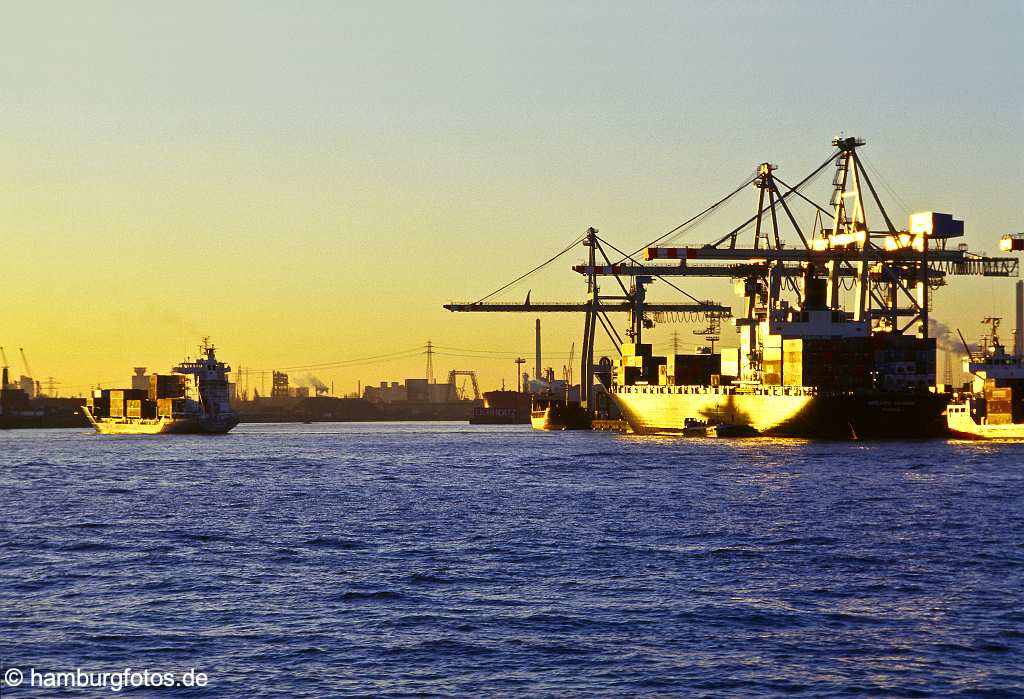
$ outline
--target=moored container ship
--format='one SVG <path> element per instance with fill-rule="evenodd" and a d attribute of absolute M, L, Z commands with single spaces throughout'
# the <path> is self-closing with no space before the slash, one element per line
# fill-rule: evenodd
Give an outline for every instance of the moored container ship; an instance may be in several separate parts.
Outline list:
<path fill-rule="evenodd" d="M 887 215 L 855 150 L 865 142 L 854 138 L 836 138 L 834 154 L 795 188 L 781 183 L 773 175 L 776 166 L 762 162 L 751 182 L 758 191 L 758 213 L 714 242 L 694 247 L 647 246 L 646 264 L 576 267 L 592 279 L 601 274 L 632 276 L 633 313 L 609 391 L 633 431 L 639 434 L 691 434 L 695 425 L 721 428 L 718 433 L 835 438 L 919 438 L 948 436 L 945 410 L 951 394 L 936 388 L 936 340 L 929 336 L 930 295 L 952 275 L 1017 276 L 1017 262 L 1011 258 L 989 258 L 967 252 L 966 246 L 950 244 L 963 235 L 963 222 L 941 212 L 912 213 L 906 229 L 899 229 Z M 645 311 L 645 284 L 675 276 L 729 277 L 742 297 L 742 312 L 732 319 L 739 338 L 739 347 L 691 355 L 656 356 L 641 335 L 660 318 Z M 786 200 L 830 163 L 835 165 L 831 211 L 800 193 L 799 197 L 816 208 L 814 231 L 803 231 Z M 885 226 L 872 231 L 865 214 L 869 191 Z M 800 242 L 786 243 L 780 234 L 782 220 L 790 223 Z M 741 245 L 739 234 L 753 228 L 753 245 Z"/>
<path fill-rule="evenodd" d="M 936 340 L 929 335 L 933 292 L 954 276 L 1017 277 L 1020 270 L 1017 259 L 972 253 L 958 239 L 964 236 L 964 223 L 949 214 L 930 211 L 911 214 L 904 229 L 889 217 L 856 150 L 866 143 L 856 137 L 834 137 L 832 153 L 793 187 L 774 176 L 777 166 L 764 161 L 736 190 L 645 246 L 643 260 L 608 243 L 591 227 L 580 241 L 588 250 L 588 262 L 572 268 L 586 277 L 588 299 L 580 303 L 513 303 L 487 301 L 507 285 L 471 304 L 446 304 L 453 311 L 583 312 L 584 320 L 580 400 L 573 405 L 591 425 L 607 417 L 599 401 L 605 389 L 633 433 L 736 436 L 757 435 L 851 439 L 944 437 L 949 434 L 944 413 L 952 393 L 936 385 Z M 710 219 L 711 213 L 753 186 L 757 212 L 738 225 L 715 233 L 710 242 L 677 248 L 669 243 Z M 693 332 L 711 343 L 694 354 L 656 355 L 643 334 L 658 323 L 700 321 L 707 329 Z M 730 279 L 742 300 L 740 310 L 698 298 L 672 282 L 683 277 Z M 594 362 L 596 329 L 601 328 L 622 356 L 612 371 L 602 376 Z M 832 196 L 827 206 L 801 191 L 832 167 Z M 686 299 L 647 301 L 647 286 L 656 281 L 681 293 Z M 714 350 L 723 321 L 731 320 L 738 336 L 738 347 Z M 625 340 L 613 329 L 608 313 L 627 312 L 629 319 Z M 1024 250 L 1024 238 L 1007 234 L 1000 244 L 1004 252 Z M 1000 411 L 1005 391 L 989 391 Z M 533 413 L 550 424 L 551 409 Z M 608 248 L 622 256 L 613 263 Z"/>
<path fill-rule="evenodd" d="M 691 371 L 678 370 L 696 360 L 721 360 L 722 355 L 677 355 L 670 357 L 651 356 L 651 345 L 623 345 L 623 361 L 610 392 L 632 430 L 639 434 L 690 434 L 694 425 L 743 427 L 752 435 L 834 438 L 921 438 L 945 435 L 943 410 L 949 397 L 929 390 L 925 377 L 934 374 L 934 342 L 890 342 L 896 338 L 872 338 L 867 342 L 818 338 L 788 339 L 782 372 L 765 380 L 744 380 L 735 352 L 726 351 L 724 368 L 695 379 Z M 882 374 L 877 368 L 888 365 L 898 373 Z M 824 365 L 825 371 L 802 371 Z M 632 369 L 640 369 L 633 377 L 625 373 Z"/>
<path fill-rule="evenodd" d="M 194 361 L 187 360 L 174 367 L 171 374 L 150 374 L 148 389 L 96 389 L 88 398 L 83 410 L 90 423 L 102 434 L 226 434 L 240 422 L 231 407 L 227 376 L 231 367 L 217 360 L 214 347 L 205 338 L 200 350 L 202 355 Z"/>

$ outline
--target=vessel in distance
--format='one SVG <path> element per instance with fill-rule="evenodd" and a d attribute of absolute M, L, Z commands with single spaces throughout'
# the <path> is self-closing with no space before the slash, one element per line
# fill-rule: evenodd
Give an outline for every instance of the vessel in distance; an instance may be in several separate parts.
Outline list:
<path fill-rule="evenodd" d="M 469 424 L 482 425 L 509 424 L 530 424 L 530 394 L 524 392 L 506 390 L 502 389 L 483 393 L 484 406 L 474 408 L 469 420 Z"/>
<path fill-rule="evenodd" d="M 231 406 L 227 375 L 231 368 L 217 359 L 214 347 L 204 338 L 198 359 L 185 361 L 174 367 L 171 374 L 150 374 L 148 389 L 96 389 L 88 398 L 83 410 L 87 418 L 100 434 L 225 434 L 237 425 L 239 421 Z"/>
<path fill-rule="evenodd" d="M 964 357 L 964 369 L 972 375 L 970 390 L 963 392 L 947 406 L 947 423 L 952 436 L 968 439 L 1024 439 L 1024 355 L 1007 352 L 998 335 L 1000 318 L 991 317 L 984 320 L 991 327 L 979 350 Z M 1018 287 L 1018 315 L 1024 301 Z"/>

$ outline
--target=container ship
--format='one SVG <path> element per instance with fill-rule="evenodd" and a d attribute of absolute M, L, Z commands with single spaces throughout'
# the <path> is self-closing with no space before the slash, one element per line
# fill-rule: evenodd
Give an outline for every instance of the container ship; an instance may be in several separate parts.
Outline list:
<path fill-rule="evenodd" d="M 936 340 L 928 335 L 932 292 L 953 275 L 1017 276 L 1015 258 L 990 258 L 968 252 L 965 245 L 954 244 L 964 233 L 963 222 L 940 212 L 911 213 L 907 228 L 898 228 L 888 216 L 856 151 L 865 142 L 855 138 L 836 138 L 834 152 L 818 169 L 793 188 L 775 178 L 776 166 L 762 162 L 750 183 L 758 190 L 756 214 L 712 243 L 689 247 L 647 246 L 643 265 L 629 258 L 618 264 L 577 266 L 595 288 L 598 275 L 630 276 L 632 307 L 627 337 L 608 389 L 631 429 L 638 434 L 692 434 L 697 426 L 704 433 L 846 439 L 947 437 L 945 410 L 951 394 L 936 388 Z M 656 356 L 642 334 L 662 318 L 646 311 L 646 284 L 683 276 L 731 278 L 742 300 L 742 312 L 731 319 L 739 336 L 738 347 L 692 354 Z M 830 210 L 798 192 L 800 187 L 829 166 L 835 166 Z M 798 197 L 816 208 L 814 229 L 803 230 L 789 207 Z M 869 228 L 865 209 L 872 199 L 883 225 Z M 800 242 L 788 243 L 780 234 L 784 220 L 790 224 Z M 753 241 L 744 245 L 739 236 L 751 230 Z M 704 315 L 720 323 L 725 315 L 708 313 Z M 592 305 L 600 307 L 595 290 Z"/>
<path fill-rule="evenodd" d="M 933 292 L 957 276 L 1017 277 L 1018 259 L 972 253 L 961 242 L 965 223 L 949 214 L 930 211 L 911 214 L 905 226 L 898 226 L 886 211 L 858 153 L 864 140 L 842 136 L 832 139 L 832 152 L 809 174 L 791 186 L 776 175 L 777 165 L 762 161 L 744 183 L 711 206 L 632 254 L 621 251 L 589 228 L 580 242 L 589 249 L 588 262 L 572 268 L 587 279 L 587 301 L 576 303 L 504 303 L 487 301 L 495 292 L 474 303 L 445 305 L 451 311 L 583 312 L 584 318 L 580 408 L 587 420 L 602 422 L 600 399 L 605 390 L 631 430 L 638 434 L 742 436 L 756 435 L 843 439 L 948 437 L 945 411 L 952 394 L 936 386 L 936 340 L 928 334 Z M 699 321 L 711 346 L 691 354 L 657 355 L 643 336 L 658 323 Z M 669 244 L 752 188 L 756 211 L 739 224 L 716 232 L 709 242 L 680 247 Z M 741 301 L 740 309 L 698 298 L 676 284 L 684 278 L 730 279 Z M 594 361 L 595 331 L 600 327 L 622 356 L 606 374 Z M 738 336 L 738 346 L 713 351 L 722 325 L 730 320 Z M 831 198 L 827 203 L 807 194 L 812 184 L 831 170 Z M 648 288 L 655 282 L 681 293 L 686 299 L 648 301 Z M 624 339 L 607 316 L 624 311 L 629 320 Z M 1024 239 L 1007 235 L 1000 244 L 1003 251 L 1021 251 Z M 535 417 L 554 424 L 551 409 Z"/>
<path fill-rule="evenodd" d="M 1017 283 L 1017 307 L 1018 325 L 1015 351 L 1009 354 L 997 335 L 1001 318 L 989 317 L 984 322 L 990 326 L 990 332 L 984 339 L 978 352 L 972 352 L 969 347 L 963 361 L 963 368 L 973 376 L 969 389 L 960 393 L 947 407 L 947 424 L 950 432 L 954 437 L 968 439 L 1024 440 L 1024 350 L 1021 333 L 1024 327 L 1024 284 Z"/>
<path fill-rule="evenodd" d="M 150 374 L 148 389 L 97 389 L 89 396 L 83 409 L 86 417 L 100 434 L 225 434 L 237 425 L 239 420 L 231 407 L 227 376 L 231 368 L 216 358 L 214 347 L 205 338 L 200 348 L 200 357 L 193 361 L 188 359 L 172 369 L 172 374 Z"/>
<path fill-rule="evenodd" d="M 765 352 L 785 357 L 784 362 L 767 360 L 778 373 L 753 379 L 754 369 L 734 350 L 712 355 L 653 356 L 649 344 L 624 344 L 623 358 L 610 392 L 633 432 L 640 434 L 698 434 L 697 426 L 719 434 L 836 438 L 921 438 L 945 435 L 943 412 L 949 397 L 930 390 L 927 376 L 934 376 L 934 342 L 897 341 L 890 337 L 853 339 L 821 336 L 785 337 L 786 328 L 778 328 L 778 333 L 766 334 L 766 341 L 784 345 Z"/>

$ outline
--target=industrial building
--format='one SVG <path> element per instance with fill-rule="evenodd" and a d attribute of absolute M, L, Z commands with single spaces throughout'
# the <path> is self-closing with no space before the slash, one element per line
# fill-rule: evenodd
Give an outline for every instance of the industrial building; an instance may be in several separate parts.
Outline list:
<path fill-rule="evenodd" d="M 460 391 L 454 381 L 447 383 L 430 383 L 424 378 L 407 378 L 402 382 L 392 382 L 382 381 L 379 386 L 366 386 L 361 397 L 370 402 L 387 404 L 404 401 L 426 403 L 439 403 L 469 399 L 460 397 Z M 478 388 L 473 398 L 479 399 Z M 476 388 L 475 373 L 474 375 L 474 388 Z"/>

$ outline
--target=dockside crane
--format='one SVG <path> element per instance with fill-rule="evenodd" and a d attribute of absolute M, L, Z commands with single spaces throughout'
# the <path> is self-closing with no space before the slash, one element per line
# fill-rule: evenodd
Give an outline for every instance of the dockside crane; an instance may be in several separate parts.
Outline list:
<path fill-rule="evenodd" d="M 963 222 L 947 214 L 928 212 L 911 215 L 907 229 L 897 227 L 886 211 L 857 151 L 866 142 L 857 138 L 836 137 L 830 155 L 797 185 L 789 186 L 776 175 L 777 166 L 764 161 L 742 185 L 710 207 L 630 255 L 609 245 L 622 257 L 613 264 L 593 227 L 578 241 L 589 248 L 588 263 L 572 267 L 587 280 L 588 299 L 581 303 L 497 303 L 487 300 L 530 274 L 524 275 L 476 303 L 446 305 L 447 310 L 463 312 L 584 312 L 581 397 L 592 411 L 594 329 L 599 322 L 617 345 L 620 341 L 607 316 L 611 312 L 629 312 L 628 338 L 639 345 L 644 329 L 673 314 L 698 314 L 707 320 L 709 337 L 723 318 L 732 317 L 731 309 L 710 301 L 700 301 L 672 283 L 671 277 L 728 277 L 740 283 L 745 307 L 735 322 L 755 377 L 761 372 L 760 335 L 776 323 L 801 323 L 806 310 L 831 311 L 833 321 L 851 322 L 850 332 L 866 335 L 881 333 L 929 338 L 930 292 L 944 285 L 947 276 L 1019 277 L 1018 259 L 1007 257 L 991 257 L 970 252 L 966 245 L 951 242 L 963 236 Z M 750 187 L 757 188 L 756 212 L 739 225 L 704 245 L 684 247 L 665 245 L 661 243 Z M 829 206 L 820 205 L 801 191 L 831 164 L 835 169 Z M 688 296 L 692 303 L 647 303 L 646 286 L 657 279 Z M 813 230 L 802 230 L 790 204 L 809 203 L 816 210 Z M 611 296 L 599 294 L 599 277 L 612 277 L 623 294 Z M 1024 235 L 1003 236 L 1002 251 L 1024 250 Z M 871 202 L 885 227 L 869 226 L 867 204 Z M 787 222 L 799 242 L 790 244 L 782 235 Z M 752 227 L 752 240 L 744 247 L 739 238 Z M 560 257 L 567 249 L 540 267 Z"/>
<path fill-rule="evenodd" d="M 627 333 L 631 342 L 640 343 L 643 327 L 651 327 L 653 321 L 644 313 L 665 312 L 696 314 L 703 316 L 731 317 L 731 307 L 712 301 L 699 300 L 670 283 L 676 289 L 689 298 L 688 302 L 647 302 L 645 285 L 654 280 L 644 272 L 627 284 L 617 274 L 615 280 L 621 294 L 601 295 L 596 271 L 587 275 L 587 300 L 582 302 L 530 302 L 529 295 L 524 303 L 487 302 L 497 291 L 476 302 L 444 304 L 444 309 L 455 312 L 491 313 L 496 312 L 552 313 L 584 313 L 583 347 L 581 353 L 581 403 L 587 404 L 588 412 L 593 412 L 595 402 L 592 388 L 594 377 L 594 344 L 596 328 L 599 323 L 617 350 L 622 340 L 607 314 L 623 312 L 628 313 L 631 320 Z M 611 263 L 597 229 L 590 227 L 578 242 L 588 248 L 589 270 L 596 270 L 599 254 L 609 267 Z M 570 246 L 561 255 L 575 246 Z"/>
<path fill-rule="evenodd" d="M 31 370 L 28 362 L 23 348 L 19 348 L 19 350 L 23 364 L 25 368 L 26 374 L 27 377 L 31 377 L 34 375 Z"/>
<path fill-rule="evenodd" d="M 1 345 L 0 348 L 0 370 L 2 370 L 2 378 L 0 378 L 0 390 L 6 391 L 9 378 L 9 366 L 6 354 L 3 347 Z"/>
<path fill-rule="evenodd" d="M 480 400 L 481 398 L 476 372 L 471 370 L 450 370 L 447 383 L 449 387 L 449 400 L 460 399 L 465 396 L 459 395 L 465 392 L 460 391 L 456 383 L 456 377 L 461 376 L 467 378 L 471 381 L 473 389 L 474 400 Z"/>
<path fill-rule="evenodd" d="M 835 312 L 845 312 L 842 291 L 852 291 L 851 320 L 869 323 L 874 331 L 904 333 L 915 327 L 921 337 L 928 337 L 928 317 L 931 291 L 945 284 L 946 276 L 1018 277 L 1018 259 L 1010 257 L 991 257 L 969 252 L 966 245 L 950 246 L 952 240 L 963 236 L 963 222 L 946 215 L 929 212 L 912 215 L 907 229 L 898 229 L 886 212 L 856 150 L 866 142 L 856 138 L 834 138 L 835 151 L 820 166 L 793 188 L 775 177 L 776 166 L 762 162 L 750 183 L 758 189 L 757 213 L 713 242 L 700 246 L 678 247 L 652 245 L 645 248 L 643 262 L 630 255 L 616 264 L 573 267 L 585 276 L 724 277 L 744 282 L 745 316 L 736 325 L 756 323 L 758 314 L 785 313 L 789 305 L 781 299 L 783 292 L 791 292 L 800 306 L 815 279 L 825 283 L 825 305 Z M 798 190 L 831 163 L 836 166 L 830 210 L 814 202 Z M 801 229 L 786 200 L 802 199 L 832 219 L 830 228 L 823 226 L 810 236 Z M 867 223 L 866 194 L 871 198 L 886 226 L 872 231 Z M 790 247 L 782 237 L 779 223 L 784 213 L 800 242 Z M 753 240 L 748 247 L 739 246 L 739 234 L 754 224 Z M 1015 236 L 1005 236 L 1000 246 L 1007 251 L 1024 246 Z"/>

